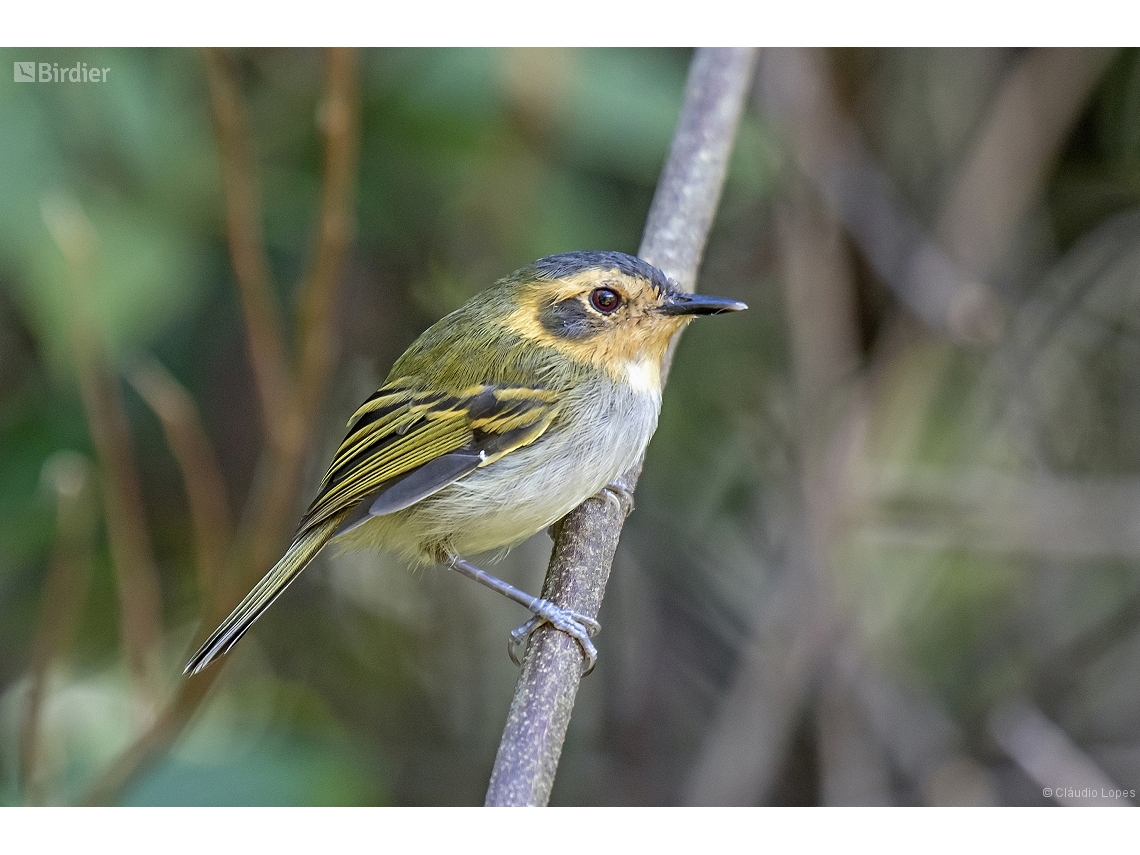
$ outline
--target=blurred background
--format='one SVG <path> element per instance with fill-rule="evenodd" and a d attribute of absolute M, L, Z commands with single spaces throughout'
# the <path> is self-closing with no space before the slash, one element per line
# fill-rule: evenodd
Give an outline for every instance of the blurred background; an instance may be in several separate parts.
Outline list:
<path fill-rule="evenodd" d="M 59 50 L 2 50 L 6 62 L 109 69 L 106 82 L 0 82 L 0 796 L 2 804 L 481 804 L 518 670 L 506 658 L 506 634 L 527 617 L 518 607 L 439 567 L 413 572 L 389 556 L 323 553 L 223 664 L 190 682 L 180 672 L 198 640 L 279 556 L 355 409 L 419 332 L 491 282 L 540 255 L 587 247 L 634 252 L 679 110 L 689 50 Z M 602 610 L 598 668 L 582 685 L 554 789 L 553 804 L 1131 804 L 1140 785 L 1140 54 L 1137 50 L 763 50 L 698 289 L 748 301 L 749 313 L 692 327 L 683 338 Z M 504 558 L 496 573 L 533 592 L 541 586 L 550 540 L 540 534 Z"/>

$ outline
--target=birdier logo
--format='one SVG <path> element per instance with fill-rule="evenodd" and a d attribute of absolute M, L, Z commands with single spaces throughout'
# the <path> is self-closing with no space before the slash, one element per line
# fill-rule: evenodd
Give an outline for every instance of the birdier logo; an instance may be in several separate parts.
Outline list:
<path fill-rule="evenodd" d="M 14 82 L 91 83 L 102 83 L 107 81 L 110 68 L 89 67 L 86 62 L 78 62 L 73 66 L 60 68 L 59 63 L 15 61 L 14 66 Z"/>

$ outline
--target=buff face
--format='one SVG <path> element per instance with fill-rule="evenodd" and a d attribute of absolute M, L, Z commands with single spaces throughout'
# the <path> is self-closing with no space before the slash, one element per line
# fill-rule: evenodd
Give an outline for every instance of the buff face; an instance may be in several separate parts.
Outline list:
<path fill-rule="evenodd" d="M 683 293 L 657 271 L 645 264 L 646 271 L 637 267 L 592 267 L 553 279 L 538 278 L 516 285 L 512 298 L 516 307 L 505 319 L 505 326 L 522 338 L 559 351 L 576 363 L 587 363 L 607 371 L 615 380 L 628 380 L 638 385 L 660 387 L 660 364 L 673 336 L 697 314 L 713 314 L 737 310 L 743 305 L 731 300 Z"/>

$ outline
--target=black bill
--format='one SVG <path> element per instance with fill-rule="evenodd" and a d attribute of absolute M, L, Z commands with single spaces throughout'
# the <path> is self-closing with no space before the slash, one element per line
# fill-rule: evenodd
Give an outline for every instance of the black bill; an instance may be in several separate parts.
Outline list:
<path fill-rule="evenodd" d="M 683 292 L 672 292 L 666 296 L 660 308 L 661 313 L 668 315 L 713 315 L 739 311 L 747 309 L 747 304 L 736 300 L 700 294 L 691 294 Z"/>

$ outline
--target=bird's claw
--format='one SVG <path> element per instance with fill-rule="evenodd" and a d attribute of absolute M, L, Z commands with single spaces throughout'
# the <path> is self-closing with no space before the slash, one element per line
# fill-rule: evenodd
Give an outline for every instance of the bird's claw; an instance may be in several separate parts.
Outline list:
<path fill-rule="evenodd" d="M 585 660 L 582 676 L 588 675 L 594 669 L 598 653 L 590 638 L 601 630 L 600 624 L 591 617 L 563 608 L 548 600 L 536 600 L 534 608 L 535 615 L 522 625 L 511 632 L 508 641 L 508 653 L 512 661 L 521 667 L 521 660 L 519 654 L 532 634 L 544 624 L 549 624 L 554 628 L 568 634 L 578 642 Z"/>
<path fill-rule="evenodd" d="M 634 508 L 634 502 L 632 490 L 625 480 L 619 476 L 609 483 L 594 497 L 602 501 L 615 503 L 619 511 L 627 518 Z"/>

